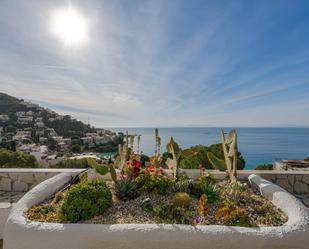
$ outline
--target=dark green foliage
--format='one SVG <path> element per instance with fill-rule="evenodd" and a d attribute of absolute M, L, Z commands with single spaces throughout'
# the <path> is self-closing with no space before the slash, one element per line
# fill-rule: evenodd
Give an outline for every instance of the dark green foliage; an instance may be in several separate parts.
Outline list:
<path fill-rule="evenodd" d="M 256 170 L 273 170 L 273 164 L 264 164 L 260 165 L 257 165 L 255 169 Z"/>
<path fill-rule="evenodd" d="M 209 203 L 213 203 L 218 201 L 219 200 L 219 196 L 220 194 L 219 189 L 215 186 L 217 185 L 211 184 L 206 184 L 208 183 L 201 185 L 201 190 L 203 194 L 207 196 L 208 200 Z"/>
<path fill-rule="evenodd" d="M 169 177 L 157 174 L 141 173 L 136 179 L 136 181 L 141 188 L 141 190 L 146 192 L 159 194 L 163 195 L 168 193 L 174 182 L 173 179 L 169 178 Z"/>
<path fill-rule="evenodd" d="M 88 158 L 85 158 L 81 159 L 71 159 L 63 160 L 59 162 L 56 164 L 49 166 L 52 168 L 89 168 L 93 167 L 91 165 L 92 160 L 94 160 L 95 159 Z"/>
<path fill-rule="evenodd" d="M 150 158 L 146 155 L 142 154 L 141 157 L 142 168 L 143 167 L 145 167 L 145 163 L 148 162 L 150 162 Z"/>
<path fill-rule="evenodd" d="M 140 206 L 144 211 L 148 212 L 153 211 L 153 206 L 150 198 L 146 198 L 142 200 L 140 204 Z"/>
<path fill-rule="evenodd" d="M 68 115 L 64 116 L 63 119 L 51 121 L 48 120 L 50 116 L 51 115 L 46 112 L 43 113 L 44 122 L 47 126 L 54 129 L 57 133 L 57 134 L 62 136 L 69 137 L 76 135 L 78 136 L 82 136 L 86 133 L 96 132 L 94 131 L 96 130 L 88 125 L 87 125 L 82 122 L 75 119 L 73 119 Z"/>
<path fill-rule="evenodd" d="M 190 186 L 190 195 L 197 199 L 201 197 L 203 193 L 201 186 L 199 183 L 200 182 L 194 181 Z"/>
<path fill-rule="evenodd" d="M 198 180 L 198 181 L 201 185 L 206 184 L 215 184 L 216 182 L 216 177 L 213 175 L 209 173 L 206 173 L 206 174 L 199 177 Z"/>
<path fill-rule="evenodd" d="M 21 111 L 26 112 L 31 110 L 35 113 L 34 116 L 40 112 L 40 117 L 42 117 L 44 123 L 47 127 L 54 128 L 58 135 L 66 137 L 70 137 L 74 135 L 82 136 L 86 133 L 91 132 L 95 132 L 95 128 L 85 124 L 82 122 L 72 118 L 67 115 L 62 118 L 64 119 L 53 120 L 55 121 L 49 121 L 49 118 L 53 118 L 57 115 L 46 110 L 48 109 L 39 110 L 38 107 L 28 107 L 22 103 L 23 99 L 19 99 L 0 92 L 0 113 L 9 115 L 10 120 L 6 122 L 4 126 L 7 133 L 11 131 L 15 132 L 17 128 L 21 128 L 28 127 L 28 125 L 23 125 L 16 122 L 17 118 L 15 113 Z M 30 126 L 34 126 L 33 122 Z"/>
<path fill-rule="evenodd" d="M 54 151 L 55 151 L 59 150 L 59 146 L 57 142 L 57 141 L 52 138 L 48 138 L 47 143 L 48 149 Z"/>
<path fill-rule="evenodd" d="M 107 174 L 109 171 L 108 167 L 106 165 L 100 164 L 96 162 L 94 165 L 93 163 L 91 167 L 95 169 L 95 170 L 98 174 L 103 175 Z"/>
<path fill-rule="evenodd" d="M 4 149 L 0 149 L 0 167 L 3 168 L 39 168 L 40 166 L 38 162 L 34 156 L 21 152 L 17 151 L 13 151 Z"/>
<path fill-rule="evenodd" d="M 200 166 L 198 165 L 202 165 L 207 169 L 214 169 L 213 165 L 212 164 L 209 160 L 207 154 L 207 152 L 211 152 L 214 156 L 224 161 L 224 157 L 222 148 L 222 144 L 221 143 L 219 144 L 215 144 L 208 146 L 204 146 L 200 145 L 189 148 L 182 151 L 180 166 L 182 168 L 192 169 L 196 169 Z M 240 151 L 239 153 L 237 167 L 239 169 L 243 169 L 245 166 L 245 161 L 241 155 Z"/>
<path fill-rule="evenodd" d="M 309 163 L 309 157 L 308 157 L 304 159 L 304 161 L 308 161 Z"/>
<path fill-rule="evenodd" d="M 105 182 L 95 180 L 93 181 L 87 181 L 74 185 L 67 193 L 64 198 L 63 203 L 60 209 L 60 214 L 61 218 L 65 221 L 76 223 L 80 220 L 85 220 L 90 219 L 96 215 L 103 214 L 112 204 L 112 194 Z"/>
<path fill-rule="evenodd" d="M 198 169 L 199 165 L 203 164 L 206 168 L 210 168 L 212 166 L 211 165 L 208 160 L 207 155 L 208 147 L 200 145 L 199 145 L 184 150 L 183 149 L 180 163 L 180 167 L 182 168 L 193 169 Z"/>
<path fill-rule="evenodd" d="M 115 191 L 116 195 L 120 200 L 125 201 L 129 200 L 134 199 L 139 195 L 138 185 L 135 181 L 129 180 L 120 180 L 115 183 Z"/>
<path fill-rule="evenodd" d="M 75 144 L 70 147 L 70 148 L 73 153 L 80 153 L 82 149 L 80 145 L 76 144 Z"/>
<path fill-rule="evenodd" d="M 92 168 L 96 170 L 96 172 L 102 175 L 106 175 L 104 174 L 108 173 L 108 168 L 106 165 L 99 163 L 96 159 L 92 158 L 85 158 L 81 159 L 73 159 L 63 160 L 54 165 L 49 166 L 52 168 Z"/>
<path fill-rule="evenodd" d="M 153 209 L 154 216 L 155 214 L 156 218 L 157 216 L 158 222 L 168 223 L 189 224 L 193 224 L 194 215 L 192 211 L 191 211 L 186 208 L 178 206 L 175 206 L 171 204 L 162 204 L 157 206 Z"/>

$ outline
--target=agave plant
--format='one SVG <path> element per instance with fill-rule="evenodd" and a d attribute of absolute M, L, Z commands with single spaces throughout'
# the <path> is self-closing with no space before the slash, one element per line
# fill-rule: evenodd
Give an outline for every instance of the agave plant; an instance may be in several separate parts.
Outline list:
<path fill-rule="evenodd" d="M 139 195 L 138 186 L 136 182 L 131 180 L 125 179 L 123 179 L 119 181 L 115 184 L 115 193 L 118 198 L 123 201 L 125 201 L 130 200 L 135 198 Z"/>

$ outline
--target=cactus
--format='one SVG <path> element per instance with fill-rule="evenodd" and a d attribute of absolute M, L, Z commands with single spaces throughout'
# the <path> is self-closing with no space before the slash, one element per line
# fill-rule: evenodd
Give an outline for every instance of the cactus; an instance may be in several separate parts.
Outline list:
<path fill-rule="evenodd" d="M 118 151 L 120 159 L 120 161 L 118 167 L 120 170 L 121 172 L 124 167 L 126 163 L 128 156 L 128 149 L 126 145 L 127 144 L 123 145 L 119 144 L 118 147 Z"/>
<path fill-rule="evenodd" d="M 115 169 L 113 165 L 110 165 L 110 173 L 111 177 L 115 184 L 116 183 L 118 182 L 117 179 L 117 174 Z"/>
<path fill-rule="evenodd" d="M 131 153 L 135 152 L 134 151 L 134 140 L 136 135 L 130 135 L 130 145 Z"/>
<path fill-rule="evenodd" d="M 172 158 L 168 158 L 166 161 L 166 166 L 167 164 L 168 168 L 173 170 L 173 175 L 176 180 L 178 180 L 179 176 L 179 165 L 181 153 L 181 150 L 178 145 L 174 140 L 172 136 L 170 140 L 170 141 L 167 145 L 167 152 L 171 154 L 172 156 Z"/>
<path fill-rule="evenodd" d="M 234 130 L 234 129 L 230 131 L 227 138 L 226 139 L 223 131 L 221 128 L 221 137 L 225 162 L 230 179 L 231 182 L 233 183 L 237 182 L 237 170 L 236 172 L 237 167 L 238 155 L 237 136 L 236 130 Z"/>
<path fill-rule="evenodd" d="M 207 152 L 207 157 L 209 161 L 215 169 L 222 171 L 225 171 L 226 169 L 226 165 L 224 160 L 220 159 L 217 157 L 211 152 Z"/>
<path fill-rule="evenodd" d="M 139 155 L 140 151 L 140 147 L 141 135 L 137 135 L 137 152 Z"/>
<path fill-rule="evenodd" d="M 191 204 L 192 200 L 188 193 L 182 192 L 178 192 L 177 194 L 176 192 L 173 203 L 175 206 L 184 207 L 189 207 Z"/>
<path fill-rule="evenodd" d="M 160 155 L 161 142 L 161 138 L 159 135 L 157 138 L 157 157 L 161 156 Z"/>
<path fill-rule="evenodd" d="M 159 132 L 157 127 L 155 130 L 155 156 L 158 157 L 159 157 L 160 153 L 161 139 L 159 135 Z"/>
<path fill-rule="evenodd" d="M 227 170 L 228 174 L 229 174 L 230 180 L 232 183 L 237 182 L 237 169 L 238 155 L 237 138 L 237 134 L 235 130 L 231 130 L 229 133 L 227 138 L 226 139 L 223 130 L 221 130 L 221 137 L 224 156 L 224 160 L 218 158 L 211 152 L 207 152 L 207 155 L 208 159 L 215 169 L 221 170 L 222 171 Z"/>

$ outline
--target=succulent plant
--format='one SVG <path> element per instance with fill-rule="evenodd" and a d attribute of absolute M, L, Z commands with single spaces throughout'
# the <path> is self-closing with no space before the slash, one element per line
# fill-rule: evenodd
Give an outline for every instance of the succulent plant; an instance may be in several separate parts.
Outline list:
<path fill-rule="evenodd" d="M 137 154 L 141 153 L 140 152 L 140 147 L 141 135 L 137 135 Z"/>
<path fill-rule="evenodd" d="M 157 127 L 155 130 L 155 156 L 158 157 L 160 156 L 161 140 L 161 137 L 159 135 L 159 131 Z"/>
<path fill-rule="evenodd" d="M 198 205 L 198 211 L 200 215 L 205 215 L 206 211 L 207 213 L 208 207 L 208 197 L 204 194 L 199 198 Z"/>
<path fill-rule="evenodd" d="M 174 141 L 173 137 L 172 136 L 169 142 L 166 147 L 167 147 L 167 152 L 171 154 L 172 156 L 172 158 L 168 158 L 166 161 L 166 165 L 167 165 L 169 169 L 172 169 L 174 178 L 177 180 L 179 179 L 179 166 L 180 162 L 181 150 L 178 144 Z"/>
<path fill-rule="evenodd" d="M 123 145 L 121 144 L 118 145 L 118 152 L 120 159 L 118 166 L 118 168 L 121 172 L 123 170 L 124 166 L 125 166 L 128 159 L 129 159 L 130 151 L 132 151 L 128 146 L 128 132 L 126 132 L 126 140 L 124 144 Z"/>
<path fill-rule="evenodd" d="M 188 193 L 182 192 L 178 192 L 180 193 L 176 193 L 174 198 L 174 202 L 173 202 L 175 206 L 184 207 L 189 207 L 191 204 L 192 200 Z"/>
<path fill-rule="evenodd" d="M 115 184 L 118 182 L 117 178 L 117 174 L 115 169 L 113 165 L 110 165 L 109 168 L 111 177 Z"/>
<path fill-rule="evenodd" d="M 143 210 L 148 212 L 153 210 L 153 206 L 150 198 L 146 198 L 142 200 L 140 204 L 140 206 Z"/>
<path fill-rule="evenodd" d="M 224 160 L 222 160 L 216 157 L 213 153 L 209 152 L 207 152 L 207 156 L 212 165 L 217 169 L 220 170 L 224 171 L 226 169 L 229 175 L 230 181 L 233 183 L 237 182 L 237 171 L 238 152 L 237 139 L 237 135 L 236 130 L 232 129 L 229 133 L 227 138 L 225 138 L 224 132 L 225 131 L 221 130 L 221 137 L 224 156 Z"/>
<path fill-rule="evenodd" d="M 135 198 L 139 195 L 138 186 L 136 182 L 129 180 L 119 180 L 115 185 L 115 193 L 118 198 L 123 201 L 125 201 L 130 200 Z"/>

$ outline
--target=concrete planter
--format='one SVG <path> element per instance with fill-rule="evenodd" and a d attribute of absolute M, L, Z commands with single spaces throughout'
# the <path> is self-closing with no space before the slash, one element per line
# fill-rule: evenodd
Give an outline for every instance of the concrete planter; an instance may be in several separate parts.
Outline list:
<path fill-rule="evenodd" d="M 263 195 L 286 213 L 289 219 L 285 225 L 278 227 L 249 228 L 211 225 L 194 227 L 186 225 L 142 224 L 113 224 L 109 225 L 83 224 L 64 224 L 33 222 L 26 219 L 23 214 L 27 209 L 49 197 L 70 180 L 71 174 L 63 173 L 41 183 L 25 195 L 14 207 L 9 217 L 5 228 L 4 249 L 110 249 L 164 249 L 171 248 L 183 249 L 187 248 L 202 249 L 221 249 L 225 248 L 250 249 L 260 248 L 275 249 L 304 249 L 309 247 L 309 211 L 303 204 L 285 190 L 270 182 L 256 175 L 250 175 L 249 180 Z"/>

